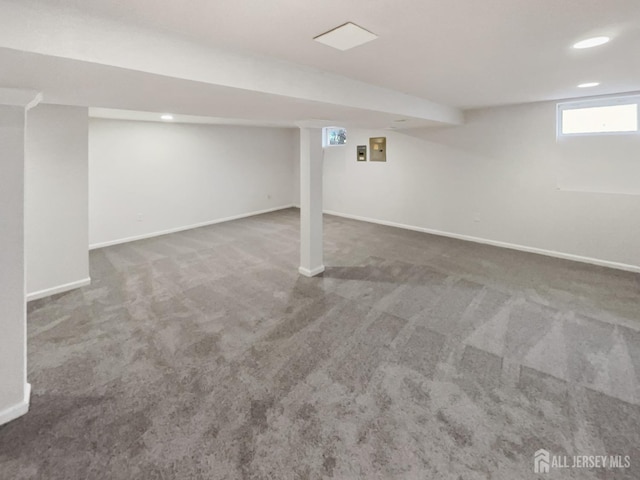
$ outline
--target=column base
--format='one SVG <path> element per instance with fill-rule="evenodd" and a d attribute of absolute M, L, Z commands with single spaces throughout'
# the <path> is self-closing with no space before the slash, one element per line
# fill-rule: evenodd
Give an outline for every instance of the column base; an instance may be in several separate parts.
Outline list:
<path fill-rule="evenodd" d="M 27 413 L 29 409 L 30 399 L 31 385 L 28 383 L 26 383 L 24 389 L 24 397 L 23 401 L 18 404 L 8 408 L 0 412 L 0 425 L 7 423 Z"/>
<path fill-rule="evenodd" d="M 325 271 L 325 267 L 326 266 L 322 265 L 320 266 L 310 270 L 301 266 L 299 268 L 299 273 L 307 277 L 313 277 L 322 273 Z"/>

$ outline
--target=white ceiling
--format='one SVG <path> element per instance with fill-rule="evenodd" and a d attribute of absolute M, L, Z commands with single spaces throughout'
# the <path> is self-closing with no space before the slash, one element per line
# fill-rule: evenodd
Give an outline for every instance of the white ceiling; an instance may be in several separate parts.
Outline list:
<path fill-rule="evenodd" d="M 256 53 L 310 66 L 463 109 L 479 107 L 640 90 L 640 62 L 637 57 L 640 46 L 640 0 L 325 0 L 321 1 L 293 0 L 192 0 L 185 2 L 168 0 L 40 0 L 45 3 L 180 34 L 210 45 Z M 314 37 L 350 20 L 380 36 L 375 41 L 344 53 L 312 41 Z M 575 51 L 570 48 L 575 41 L 594 35 L 610 35 L 613 39 L 610 44 L 591 50 Z M 598 80 L 602 85 L 586 92 L 575 85 Z"/>
<path fill-rule="evenodd" d="M 460 110 L 489 106 L 640 91 L 640 0 L 327 0 L 313 2 L 306 0 L 92 0 L 0 0 L 0 87 L 28 88 L 44 92 L 44 102 L 114 109 L 121 111 L 92 110 L 102 116 L 153 119 L 156 113 L 173 112 L 183 121 L 219 122 L 225 120 L 261 125 L 296 125 L 303 121 L 381 128 L 393 126 L 407 128 L 461 123 Z M 379 36 L 373 42 L 341 52 L 312 40 L 315 36 L 351 21 Z M 598 34 L 613 37 L 609 44 L 589 50 L 572 50 L 573 42 Z M 598 81 L 600 86 L 589 89 L 577 89 L 579 83 Z M 132 110 L 154 112 L 147 115 L 126 113 Z M 215 117 L 209 121 L 188 116 Z"/>

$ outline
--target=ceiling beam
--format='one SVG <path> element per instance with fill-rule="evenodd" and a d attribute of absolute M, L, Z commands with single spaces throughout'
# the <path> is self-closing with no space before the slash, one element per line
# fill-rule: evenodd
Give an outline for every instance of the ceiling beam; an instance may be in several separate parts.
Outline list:
<path fill-rule="evenodd" d="M 132 70 L 185 80 L 331 105 L 362 109 L 435 122 L 446 125 L 463 124 L 462 112 L 452 107 L 312 68 L 267 57 L 228 51 L 195 43 L 178 36 L 136 27 L 119 22 L 82 15 L 77 12 L 59 10 L 44 4 L 1 2 L 3 14 L 0 18 L 0 47 L 21 51 Z"/>

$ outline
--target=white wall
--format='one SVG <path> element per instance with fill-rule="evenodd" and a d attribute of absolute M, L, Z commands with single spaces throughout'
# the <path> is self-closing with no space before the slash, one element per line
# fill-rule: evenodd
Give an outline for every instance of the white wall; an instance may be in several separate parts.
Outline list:
<path fill-rule="evenodd" d="M 626 265 L 640 267 L 640 158 L 640 136 L 575 137 L 556 142 L 555 102 L 468 111 L 466 125 L 418 132 L 349 130 L 349 146 L 329 148 L 325 150 L 324 207 L 326 211 L 451 233 Z M 367 144 L 370 136 L 387 136 L 387 163 L 356 162 L 356 145 Z"/>
<path fill-rule="evenodd" d="M 0 257 L 0 425 L 25 413 L 28 407 L 28 387 L 26 383 L 26 326 L 24 264 L 24 159 L 25 109 L 20 106 L 8 106 L 0 104 Z"/>
<path fill-rule="evenodd" d="M 90 245 L 97 246 L 151 235 L 266 210 L 286 207 L 293 205 L 293 153 L 292 144 L 295 140 L 295 129 L 234 126 L 195 125 L 96 119 L 91 119 L 89 131 L 89 191 Z"/>
<path fill-rule="evenodd" d="M 89 282 L 88 242 L 88 108 L 47 105 L 41 105 L 29 111 L 28 119 L 25 170 L 25 238 L 28 300 L 39 298 L 83 285 Z"/>

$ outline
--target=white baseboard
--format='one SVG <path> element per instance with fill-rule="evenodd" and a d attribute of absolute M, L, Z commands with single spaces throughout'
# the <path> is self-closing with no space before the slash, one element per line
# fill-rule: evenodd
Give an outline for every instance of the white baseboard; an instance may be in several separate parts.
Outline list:
<path fill-rule="evenodd" d="M 441 236 L 499 247 L 563 259 L 605 267 L 637 273 L 640 273 L 640 266 L 633 265 L 599 259 L 566 253 L 504 242 L 488 239 L 420 227 L 382 220 L 325 210 L 323 213 L 327 214 L 361 221 L 426 233 Z"/>
<path fill-rule="evenodd" d="M 27 302 L 43 298 L 68 291 L 85 286 L 89 285 L 91 281 L 90 277 L 77 281 L 42 290 L 30 293 L 27 294 L 26 298 Z"/>
<path fill-rule="evenodd" d="M 325 266 L 323 265 L 321 266 L 320 266 L 310 270 L 303 267 L 299 267 L 299 273 L 307 277 L 313 277 L 325 271 Z"/>
<path fill-rule="evenodd" d="M 0 412 L 0 425 L 7 423 L 27 413 L 29 409 L 30 399 L 31 385 L 27 382 L 24 387 L 24 397 L 22 401 L 18 404 L 8 408 Z"/>
<path fill-rule="evenodd" d="M 109 241 L 96 243 L 89 245 L 89 250 L 92 250 L 130 242 L 178 232 L 192 229 L 216 224 L 239 219 L 272 212 L 293 207 L 293 204 L 289 204 L 268 209 L 246 213 L 214 220 L 191 225 L 183 226 L 165 230 Z"/>

